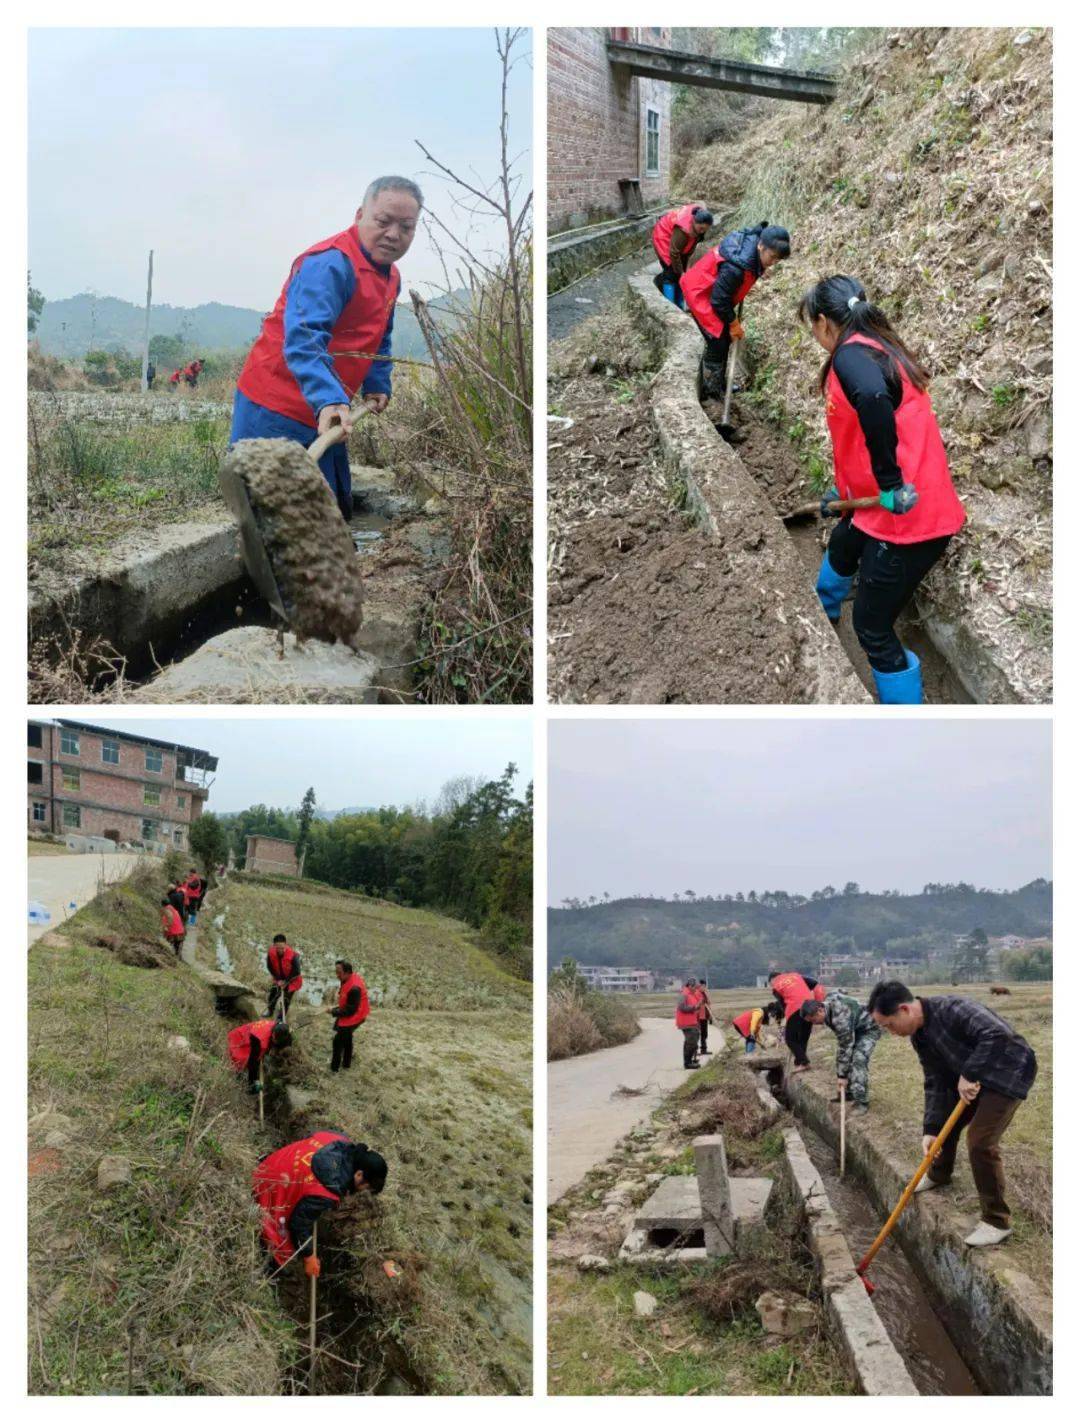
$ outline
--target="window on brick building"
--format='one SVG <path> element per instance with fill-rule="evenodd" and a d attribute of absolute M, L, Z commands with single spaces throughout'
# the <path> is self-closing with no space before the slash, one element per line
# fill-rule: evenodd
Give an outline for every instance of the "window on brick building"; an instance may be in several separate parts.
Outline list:
<path fill-rule="evenodd" d="M 154 806 L 160 805 L 161 801 L 161 791 L 159 787 L 153 786 L 144 786 L 143 791 L 143 805 Z"/>
<path fill-rule="evenodd" d="M 142 834 L 141 838 L 145 841 L 154 841 L 157 837 L 157 829 L 156 824 L 153 820 L 147 819 L 142 819 Z"/>
<path fill-rule="evenodd" d="M 36 800 L 32 802 L 32 818 L 35 823 L 45 823 L 47 814 L 47 806 L 45 802 Z"/>
<path fill-rule="evenodd" d="M 184 809 L 186 805 L 186 796 L 183 794 L 177 794 L 177 805 L 178 809 Z"/>
<path fill-rule="evenodd" d="M 75 829 L 81 828 L 81 809 L 78 805 L 66 804 L 63 806 L 62 819 L 64 827 Z"/>
<path fill-rule="evenodd" d="M 181 847 L 183 846 L 183 831 L 177 828 L 174 832 L 174 842 L 176 846 Z"/>
<path fill-rule="evenodd" d="M 35 748 L 41 748 L 43 744 L 43 730 L 40 725 L 32 724 L 28 724 L 28 747 Z"/>
<path fill-rule="evenodd" d="M 28 784 L 35 785 L 42 785 L 44 780 L 43 772 L 44 770 L 43 764 L 37 761 L 29 760 L 27 764 L 28 772 Z"/>
<path fill-rule="evenodd" d="M 660 172 L 660 112 L 653 108 L 646 108 L 646 139 L 645 170 L 647 176 L 658 176 Z"/>
<path fill-rule="evenodd" d="M 145 768 L 148 772 L 159 773 L 163 771 L 163 753 L 159 750 L 146 748 L 145 753 Z"/>
<path fill-rule="evenodd" d="M 108 739 L 102 740 L 101 757 L 103 763 L 114 765 L 118 765 L 120 758 L 120 748 L 118 740 Z"/>
<path fill-rule="evenodd" d="M 61 754 L 78 756 L 80 750 L 79 735 L 72 731 L 65 729 L 61 731 L 60 742 L 60 748 Z"/>
<path fill-rule="evenodd" d="M 80 791 L 80 771 L 76 768 L 64 768 L 62 772 L 62 784 L 65 791 Z"/>

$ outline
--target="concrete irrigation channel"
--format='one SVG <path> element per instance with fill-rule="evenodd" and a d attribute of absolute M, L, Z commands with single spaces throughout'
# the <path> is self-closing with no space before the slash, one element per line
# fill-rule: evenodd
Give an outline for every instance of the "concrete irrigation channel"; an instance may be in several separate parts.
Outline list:
<path fill-rule="evenodd" d="M 962 1245 L 963 1223 L 944 1201 L 929 1195 L 911 1204 L 870 1270 L 877 1287 L 872 1304 L 921 1395 L 1048 1395 L 1052 1393 L 1052 1318 L 1049 1298 L 1031 1279 L 1002 1262 L 1006 1252 L 969 1250 Z M 815 1210 L 807 1209 L 812 1244 L 823 1259 L 823 1283 L 828 1296 L 829 1257 L 819 1241 L 838 1229 L 853 1258 L 859 1260 L 907 1184 L 906 1167 L 886 1156 L 855 1123 L 847 1132 L 847 1170 L 842 1181 L 837 1173 L 838 1123 L 834 1110 L 812 1083 L 789 1073 L 776 1057 L 760 1059 L 754 1067 L 769 1080 L 769 1091 L 797 1117 L 801 1129 L 784 1134 L 797 1142 L 786 1141 L 788 1171 L 801 1181 L 799 1192 L 808 1203 L 819 1188 L 833 1218 L 815 1242 Z M 805 1182 L 815 1178 L 820 1184 L 808 1193 Z M 805 1163 L 792 1164 L 802 1153 Z"/>
<path fill-rule="evenodd" d="M 365 583 L 364 623 L 355 652 L 343 646 L 278 637 L 270 608 L 259 598 L 241 565 L 236 524 L 230 519 L 170 524 L 123 539 L 83 572 L 29 593 L 29 630 L 31 643 L 54 637 L 64 644 L 77 632 L 88 644 L 100 639 L 123 660 L 123 677 L 142 688 L 145 700 L 173 702 L 303 700 L 362 702 L 408 700 L 420 618 L 449 553 L 449 536 L 437 493 L 421 480 L 409 481 L 408 491 L 390 470 L 353 466 L 354 512 L 350 525 Z"/>
<path fill-rule="evenodd" d="M 814 589 L 822 548 L 822 533 L 816 522 L 789 528 L 784 524 L 781 493 L 796 482 L 795 456 L 778 433 L 769 430 L 744 399 L 735 408 L 736 420 L 743 419 L 747 460 L 742 459 L 742 444 L 728 443 L 716 429 L 720 411 L 701 399 L 699 376 L 701 337 L 694 323 L 655 289 L 650 266 L 627 278 L 632 314 L 665 353 L 650 394 L 651 415 L 674 486 L 686 489 L 687 508 L 699 527 L 712 537 L 742 544 L 732 564 L 732 597 L 740 596 L 744 585 L 766 587 L 775 598 L 774 614 L 789 626 L 799 628 L 802 698 L 811 702 L 853 704 L 873 701 L 871 674 L 850 626 L 850 612 L 845 608 L 838 637 L 820 607 Z M 956 641 L 934 626 L 908 617 L 900 623 L 900 633 L 923 660 L 926 701 L 949 703 L 978 701 L 979 680 L 950 659 Z M 799 503 L 811 498 L 804 488 Z"/>

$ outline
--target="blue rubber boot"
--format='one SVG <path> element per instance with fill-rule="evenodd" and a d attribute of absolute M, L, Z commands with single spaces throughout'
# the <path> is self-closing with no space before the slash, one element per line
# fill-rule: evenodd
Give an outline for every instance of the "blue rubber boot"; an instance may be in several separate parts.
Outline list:
<path fill-rule="evenodd" d="M 871 668 L 881 704 L 893 704 L 916 705 L 922 704 L 923 693 L 920 661 L 910 649 L 904 649 L 908 664 L 905 670 L 893 673 L 883 673 Z"/>
<path fill-rule="evenodd" d="M 668 301 L 674 304 L 679 305 L 677 293 L 681 295 L 676 286 L 671 283 L 664 283 L 661 289 L 663 294 Z"/>
<path fill-rule="evenodd" d="M 842 576 L 833 569 L 826 552 L 823 559 L 816 587 L 816 591 L 828 618 L 834 625 L 839 621 L 842 602 L 850 591 L 854 580 L 853 576 Z"/>

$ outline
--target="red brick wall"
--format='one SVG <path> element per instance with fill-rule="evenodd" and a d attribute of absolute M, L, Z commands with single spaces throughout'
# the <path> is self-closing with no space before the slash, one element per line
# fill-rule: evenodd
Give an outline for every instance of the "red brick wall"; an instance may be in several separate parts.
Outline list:
<path fill-rule="evenodd" d="M 645 208 L 657 206 L 667 199 L 670 176 L 670 83 L 618 76 L 606 57 L 608 29 L 601 27 L 549 29 L 548 34 L 548 231 L 555 232 L 622 213 L 625 207 L 617 180 L 640 177 Z M 645 176 L 645 107 L 656 107 L 661 112 L 659 177 Z M 670 47 L 671 29 L 638 28 L 629 35 L 643 43 Z"/>
<path fill-rule="evenodd" d="M 245 869 L 249 871 L 259 871 L 270 873 L 298 875 L 298 870 L 295 849 L 292 843 L 260 836 L 249 836 L 247 840 L 245 860 Z"/>

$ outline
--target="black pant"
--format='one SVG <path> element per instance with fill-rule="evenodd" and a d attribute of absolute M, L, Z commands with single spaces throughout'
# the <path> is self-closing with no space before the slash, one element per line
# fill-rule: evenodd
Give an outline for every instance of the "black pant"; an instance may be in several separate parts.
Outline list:
<path fill-rule="evenodd" d="M 683 1058 L 684 1068 L 688 1068 L 697 1060 L 700 1034 L 697 1024 L 693 1026 L 681 1028 L 684 1038 L 683 1049 Z"/>
<path fill-rule="evenodd" d="M 339 1068 L 350 1069 L 352 1060 L 354 1026 L 348 1027 L 335 1027 L 333 1039 L 331 1071 L 337 1072 Z"/>
<path fill-rule="evenodd" d="M 699 1019 L 700 1051 L 704 1052 L 707 1048 L 708 1028 L 708 1019 Z"/>
<path fill-rule="evenodd" d="M 786 1044 L 793 1055 L 797 1066 L 808 1065 L 807 1048 L 811 1034 L 812 1026 L 807 1020 L 803 1019 L 800 1012 L 796 1011 L 787 1019 L 784 1035 Z"/>
<path fill-rule="evenodd" d="M 702 388 L 705 395 L 719 396 L 724 393 L 726 369 L 730 347 L 730 335 L 727 324 L 721 337 L 713 336 L 694 318 L 705 341 L 705 349 L 702 357 L 701 368 Z"/>
<path fill-rule="evenodd" d="M 271 986 L 268 997 L 267 1012 L 269 1016 L 275 1016 L 279 997 L 283 992 L 285 996 L 284 1013 L 286 1019 L 291 1006 L 292 999 L 295 995 L 296 990 L 290 990 L 276 983 Z"/>
<path fill-rule="evenodd" d="M 661 263 L 660 272 L 653 279 L 654 285 L 662 292 L 665 285 L 673 286 L 680 301 L 685 301 L 681 291 L 680 280 L 681 274 L 675 271 L 670 264 Z"/>
<path fill-rule="evenodd" d="M 891 543 L 873 537 L 857 529 L 848 515 L 839 521 L 829 540 L 828 557 L 833 570 L 843 578 L 859 574 L 853 610 L 853 628 L 872 668 L 883 673 L 903 671 L 907 666 L 906 653 L 894 630 L 894 623 L 910 600 L 921 581 L 944 553 L 950 541 L 950 535 L 908 545 Z"/>

